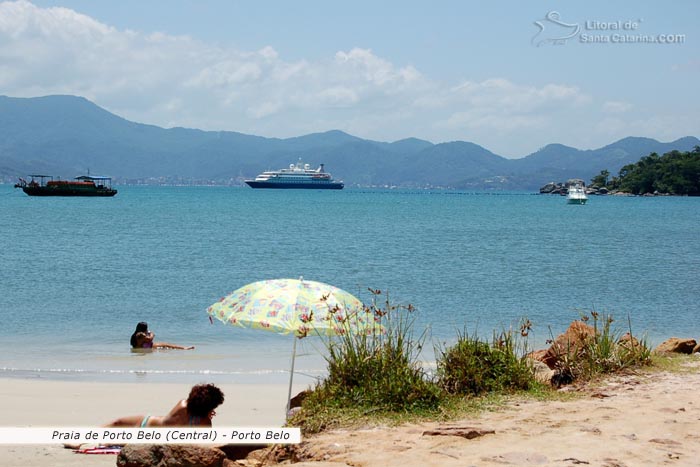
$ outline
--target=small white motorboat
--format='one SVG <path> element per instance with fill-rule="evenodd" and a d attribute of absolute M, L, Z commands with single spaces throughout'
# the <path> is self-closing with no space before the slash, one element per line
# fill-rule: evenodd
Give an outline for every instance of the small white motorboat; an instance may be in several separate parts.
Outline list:
<path fill-rule="evenodd" d="M 567 204 L 572 204 L 585 205 L 588 199 L 584 187 L 578 184 L 569 186 L 567 196 L 566 194 Z"/>

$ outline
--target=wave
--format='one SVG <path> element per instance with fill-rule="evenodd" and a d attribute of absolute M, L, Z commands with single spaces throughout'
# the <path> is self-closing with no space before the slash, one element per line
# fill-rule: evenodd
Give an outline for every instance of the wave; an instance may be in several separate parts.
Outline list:
<path fill-rule="evenodd" d="M 106 378 L 121 380 L 126 380 L 133 376 L 140 377 L 148 376 L 157 377 L 162 377 L 168 380 L 189 380 L 189 377 L 199 377 L 215 378 L 226 382 L 230 378 L 236 378 L 233 382 L 244 382 L 255 380 L 256 377 L 262 377 L 266 379 L 289 375 L 289 370 L 260 368 L 247 370 L 193 370 L 151 369 L 136 370 L 132 369 L 101 368 L 97 369 L 87 368 L 32 368 L 0 367 L 0 377 L 19 378 L 35 377 L 39 378 L 44 377 L 48 379 L 61 379 L 75 377 L 81 379 L 92 379 L 99 380 Z M 319 370 L 305 370 L 301 372 L 295 372 L 296 375 L 302 375 L 311 378 L 318 378 L 323 372 Z"/>

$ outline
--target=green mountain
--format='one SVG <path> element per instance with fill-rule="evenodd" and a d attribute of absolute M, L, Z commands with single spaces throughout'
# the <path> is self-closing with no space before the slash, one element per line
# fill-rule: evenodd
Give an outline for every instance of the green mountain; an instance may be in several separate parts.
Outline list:
<path fill-rule="evenodd" d="M 242 179 L 252 177 L 264 170 L 285 167 L 301 158 L 312 165 L 324 163 L 329 171 L 348 185 L 392 185 L 410 187 L 448 187 L 465 189 L 534 190 L 548 182 L 577 178 L 588 180 L 605 168 L 614 174 L 624 165 L 635 162 L 653 151 L 662 154 L 673 149 L 687 151 L 700 144 L 698 138 L 686 137 L 668 144 L 645 138 L 626 138 L 596 150 L 584 150 L 553 144 L 520 159 L 505 159 L 476 144 L 460 141 L 438 144 L 414 138 L 389 143 L 362 139 L 337 130 L 284 139 L 262 137 L 227 131 L 206 131 L 182 128 L 167 129 L 128 121 L 97 106 L 84 98 L 72 96 L 50 96 L 35 98 L 15 98 L 0 96 L 0 179 L 11 181 L 31 173 L 45 173 L 68 178 L 88 172 L 112 176 L 117 184 L 132 181 L 198 182 L 242 184 Z"/>

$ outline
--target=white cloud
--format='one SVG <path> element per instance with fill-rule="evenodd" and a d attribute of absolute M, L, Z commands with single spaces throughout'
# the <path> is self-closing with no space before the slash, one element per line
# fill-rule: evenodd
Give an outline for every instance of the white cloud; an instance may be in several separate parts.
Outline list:
<path fill-rule="evenodd" d="M 606 101 L 603 105 L 603 112 L 608 113 L 623 113 L 629 111 L 632 107 L 632 105 L 626 102 L 616 101 Z"/>
<path fill-rule="evenodd" d="M 28 1 L 0 2 L 0 89 L 10 96 L 27 97 L 52 94 L 73 94 L 83 96 L 129 120 L 165 126 L 181 126 L 215 130 L 230 130 L 275 137 L 296 136 L 310 132 L 340 129 L 369 139 L 392 140 L 414 136 L 437 142 L 458 139 L 473 141 L 502 154 L 521 155 L 554 139 L 572 144 L 597 138 L 605 145 L 613 126 L 616 134 L 641 130 L 643 124 L 622 119 L 624 112 L 632 108 L 631 104 L 609 99 L 600 107 L 590 105 L 594 99 L 577 86 L 566 83 L 525 84 L 504 77 L 448 83 L 426 75 L 411 65 L 401 66 L 362 47 L 338 52 L 324 60 L 288 60 L 269 44 L 252 52 L 203 42 L 191 37 L 120 30 L 66 8 L 39 8 Z M 594 124 L 612 115 L 618 118 L 607 128 Z M 670 131 L 664 127 L 645 134 L 653 137 Z M 658 120 L 661 124 L 670 125 L 669 121 Z"/>

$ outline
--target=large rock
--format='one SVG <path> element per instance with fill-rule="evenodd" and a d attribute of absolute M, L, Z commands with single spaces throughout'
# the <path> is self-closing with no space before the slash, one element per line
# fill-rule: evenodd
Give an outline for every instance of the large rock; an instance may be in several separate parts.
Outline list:
<path fill-rule="evenodd" d="M 246 459 L 252 452 L 257 451 L 266 450 L 270 446 L 266 444 L 229 444 L 225 445 L 215 446 L 224 453 L 227 459 L 232 460 L 239 460 Z"/>
<path fill-rule="evenodd" d="M 636 350 L 641 349 L 642 345 L 637 339 L 628 332 L 627 332 L 618 339 L 618 344 L 622 347 L 626 348 L 628 350 Z"/>
<path fill-rule="evenodd" d="M 554 182 L 550 182 L 540 188 L 539 191 L 542 194 L 547 194 L 551 193 L 557 189 L 558 188 L 556 183 Z"/>
<path fill-rule="evenodd" d="M 585 183 L 583 179 L 579 179 L 576 178 L 572 179 L 568 179 L 565 183 L 565 187 L 567 188 L 571 186 L 574 186 L 579 185 L 585 187 Z"/>
<path fill-rule="evenodd" d="M 534 378 L 539 382 L 545 384 L 551 384 L 553 378 L 555 374 L 555 370 L 549 368 L 546 364 L 541 361 L 533 359 L 532 366 Z M 540 351 L 543 352 L 547 351 Z"/>
<path fill-rule="evenodd" d="M 655 350 L 655 352 L 664 353 L 677 353 L 690 354 L 694 352 L 697 345 L 697 342 L 693 339 L 684 339 L 672 337 L 659 345 Z"/>
<path fill-rule="evenodd" d="M 540 356 L 539 360 L 546 364 L 551 369 L 555 369 L 558 361 L 565 355 L 580 355 L 583 351 L 590 340 L 594 337 L 595 333 L 594 328 L 578 320 L 572 322 L 568 329 L 562 334 L 558 336 L 547 351 Z"/>
<path fill-rule="evenodd" d="M 117 457 L 116 463 L 118 467 L 223 467 L 226 456 L 224 452 L 217 448 L 192 445 L 125 445 Z"/>

